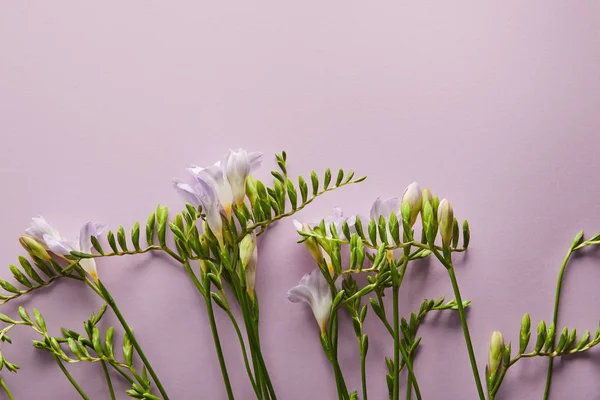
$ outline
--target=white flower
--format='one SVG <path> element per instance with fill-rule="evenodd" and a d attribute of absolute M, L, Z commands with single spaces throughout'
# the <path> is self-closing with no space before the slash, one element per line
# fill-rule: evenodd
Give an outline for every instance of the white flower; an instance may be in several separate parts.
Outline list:
<path fill-rule="evenodd" d="M 421 209 L 422 199 L 422 191 L 420 187 L 417 182 L 412 182 L 405 190 L 402 197 L 402 204 L 408 204 L 410 208 L 410 226 L 412 227 L 415 223 L 419 213 Z"/>
<path fill-rule="evenodd" d="M 302 302 L 309 304 L 322 333 L 325 333 L 331 312 L 332 300 L 331 290 L 329 284 L 318 268 L 303 276 L 298 285 L 292 288 L 288 291 L 287 296 L 290 301 L 295 303 Z M 341 290 L 341 278 L 336 281 L 336 288 Z"/>
<path fill-rule="evenodd" d="M 58 255 L 68 255 L 73 251 L 90 254 L 92 249 L 91 236 L 97 237 L 103 233 L 105 225 L 100 223 L 88 222 L 82 227 L 78 239 L 74 241 L 61 237 L 58 231 L 48 224 L 42 216 L 33 218 L 30 227 L 26 229 L 25 233 L 33 237 L 47 249 Z M 80 259 L 79 265 L 95 280 L 98 279 L 96 264 L 93 258 Z"/>

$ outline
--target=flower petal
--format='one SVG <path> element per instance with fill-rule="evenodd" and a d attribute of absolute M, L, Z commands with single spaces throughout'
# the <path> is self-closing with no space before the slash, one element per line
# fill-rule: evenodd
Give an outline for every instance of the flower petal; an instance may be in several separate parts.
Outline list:
<path fill-rule="evenodd" d="M 287 298 L 292 302 L 296 303 L 301 302 L 305 302 L 311 306 L 314 298 L 311 291 L 307 286 L 303 285 L 299 285 L 290 289 L 287 294 Z"/>
<path fill-rule="evenodd" d="M 44 235 L 48 235 L 54 237 L 60 237 L 57 231 L 49 225 L 42 216 L 32 218 L 31 222 L 30 227 L 25 230 L 25 233 L 41 241 Z"/>
<path fill-rule="evenodd" d="M 182 182 L 178 180 L 173 180 L 173 186 L 181 198 L 186 202 L 196 207 L 198 207 L 201 203 L 200 199 L 198 195 L 194 189 L 188 184 Z"/>
<path fill-rule="evenodd" d="M 79 239 L 79 243 L 80 251 L 86 253 L 90 253 L 92 247 L 91 242 L 91 237 L 93 236 L 97 238 L 105 231 L 106 225 L 102 223 L 87 222 L 81 229 Z"/>
<path fill-rule="evenodd" d="M 249 164 L 250 168 L 250 172 L 252 172 L 259 168 L 261 166 L 263 159 L 263 154 L 259 152 L 249 152 L 248 155 Z"/>
<path fill-rule="evenodd" d="M 55 254 L 66 255 L 70 254 L 71 251 L 79 251 L 77 244 L 60 238 L 56 238 L 52 236 L 45 234 L 43 236 L 43 240 L 50 251 L 54 252 Z"/>

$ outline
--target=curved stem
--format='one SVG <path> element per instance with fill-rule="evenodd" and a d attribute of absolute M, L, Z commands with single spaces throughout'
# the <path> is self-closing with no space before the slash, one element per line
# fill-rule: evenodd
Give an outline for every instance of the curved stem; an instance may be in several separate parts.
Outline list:
<path fill-rule="evenodd" d="M 164 400 L 168 400 L 168 396 L 163 386 L 142 349 L 125 319 L 121 313 L 114 300 L 108 291 L 100 281 L 98 281 L 98 287 L 103 297 L 115 314 L 129 337 L 132 344 L 156 385 Z"/>
<path fill-rule="evenodd" d="M 553 315 L 553 323 L 556 329 L 558 321 L 558 313 L 559 309 L 563 278 L 569 260 L 574 250 L 575 242 L 569 249 L 564 259 L 560 269 L 557 282 L 554 306 Z M 552 356 L 549 360 L 546 379 L 545 388 L 543 399 L 546 400 L 550 397 L 549 396 L 551 385 L 553 369 L 553 360 Z M 551 351 L 554 350 L 555 342 L 555 336 L 552 340 L 552 345 L 550 349 Z"/>
<path fill-rule="evenodd" d="M 447 270 L 450 277 L 454 293 L 464 335 L 466 344 L 468 351 L 472 369 L 479 397 L 481 400 L 485 400 L 485 395 L 479 374 L 475 356 L 469 331 L 463 304 L 457 280 L 450 260 L 448 264 Z"/>
<path fill-rule="evenodd" d="M 227 395 L 230 400 L 234 399 L 233 393 L 229 379 L 227 369 L 224 358 L 214 315 L 214 312 L 212 304 L 212 300 L 210 296 L 210 280 L 206 277 L 204 281 L 204 285 L 205 293 L 204 297 L 206 305 L 209 318 L 210 325 L 217 354 L 225 386 L 226 387 Z"/>
<path fill-rule="evenodd" d="M 3 379 L 0 378 L 0 385 L 7 395 L 8 399 L 9 400 L 14 400 L 14 399 L 11 393 Z"/>
<path fill-rule="evenodd" d="M 57 363 L 64 374 L 83 399 L 88 400 L 89 400 L 89 398 L 83 390 L 77 383 L 65 367 L 59 357 L 54 354 L 54 358 Z"/>
<path fill-rule="evenodd" d="M 105 361 L 101 361 L 101 363 L 105 376 L 106 381 L 109 389 L 110 399 L 115 400 L 116 399 L 114 390 L 110 376 Z"/>

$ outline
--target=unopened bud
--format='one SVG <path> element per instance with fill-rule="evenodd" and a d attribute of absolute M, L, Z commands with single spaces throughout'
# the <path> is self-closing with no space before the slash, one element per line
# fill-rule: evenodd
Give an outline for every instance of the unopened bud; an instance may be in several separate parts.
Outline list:
<path fill-rule="evenodd" d="M 250 201 L 251 204 L 255 204 L 257 197 L 258 197 L 256 180 L 252 175 L 248 175 L 247 179 L 246 180 L 246 195 Z"/>
<path fill-rule="evenodd" d="M 502 357 L 504 352 L 504 342 L 503 337 L 501 332 L 495 331 L 492 335 L 490 344 L 489 353 L 489 371 L 491 376 L 495 376 L 496 373 L 502 361 Z"/>
<path fill-rule="evenodd" d="M 244 269 L 249 262 L 256 247 L 256 233 L 253 231 L 242 238 L 239 247 L 241 263 Z"/>
<path fill-rule="evenodd" d="M 45 248 L 36 239 L 31 236 L 27 235 L 23 235 L 18 239 L 23 248 L 31 255 L 37 258 L 46 261 L 50 261 L 51 257 Z"/>
<path fill-rule="evenodd" d="M 443 199 L 440 203 L 438 207 L 438 216 L 439 231 L 444 245 L 448 247 L 451 241 L 452 241 L 453 231 L 454 216 L 452 207 L 450 203 L 447 199 Z"/>
<path fill-rule="evenodd" d="M 410 208 L 410 226 L 412 227 L 415 223 L 421 208 L 423 198 L 421 189 L 417 182 L 413 182 L 406 188 L 402 197 L 402 207 L 407 203 Z"/>
<path fill-rule="evenodd" d="M 319 263 L 323 261 L 323 253 L 320 246 L 315 237 L 308 237 L 304 242 L 305 246 L 309 251 L 312 257 Z M 305 224 L 301 224 L 301 231 L 307 233 L 312 232 L 312 229 L 308 225 L 304 223 Z"/>

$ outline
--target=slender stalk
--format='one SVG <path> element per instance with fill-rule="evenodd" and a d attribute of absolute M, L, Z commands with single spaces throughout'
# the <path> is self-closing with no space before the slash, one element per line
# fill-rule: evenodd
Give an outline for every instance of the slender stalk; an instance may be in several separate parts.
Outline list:
<path fill-rule="evenodd" d="M 485 400 L 485 396 L 484 391 L 479 374 L 475 356 L 469 331 L 463 304 L 458 284 L 451 261 L 448 264 L 447 269 L 452 285 L 461 322 L 466 344 L 468 351 L 472 369 L 479 397 L 481 400 Z"/>
<path fill-rule="evenodd" d="M 98 287 L 103 297 L 115 314 L 129 337 L 132 344 L 156 385 L 164 400 L 169 400 L 168 396 L 163 386 L 138 342 L 137 341 L 132 331 L 109 292 L 99 280 L 98 282 Z"/>
<path fill-rule="evenodd" d="M 11 393 L 3 379 L 0 378 L 0 386 L 5 392 L 8 398 L 8 400 L 14 400 L 14 398 Z"/>
<path fill-rule="evenodd" d="M 57 363 L 64 374 L 83 399 L 88 400 L 89 400 L 89 398 L 83 390 L 77 383 L 65 367 L 59 357 L 54 354 L 54 358 Z"/>
<path fill-rule="evenodd" d="M 239 325 L 236 320 L 231 311 L 227 311 L 227 315 L 228 314 L 233 325 L 239 340 L 242 352 L 244 362 L 246 370 L 252 386 L 258 399 L 262 399 L 262 395 L 256 383 L 251 370 L 249 363 L 246 349 L 244 340 L 240 330 Z"/>
<path fill-rule="evenodd" d="M 361 360 L 361 370 L 362 386 L 363 400 L 367 400 L 367 389 L 366 368 L 366 357 L 362 355 Z"/>
<path fill-rule="evenodd" d="M 394 285 L 392 289 L 393 293 L 393 316 L 394 338 L 394 361 L 393 400 L 399 400 L 399 388 L 400 354 L 400 341 L 399 334 L 400 336 L 399 317 L 399 285 Z"/>
<path fill-rule="evenodd" d="M 209 318 L 210 325 L 217 354 L 222 374 L 228 397 L 228 399 L 233 400 L 234 398 L 224 358 L 222 351 L 221 345 L 217 328 L 212 305 L 212 300 L 210 296 L 210 280 L 207 278 L 205 278 L 204 283 L 205 294 L 204 296 L 208 314 Z"/>
<path fill-rule="evenodd" d="M 564 274 L 570 258 L 573 253 L 574 249 L 574 245 L 572 245 L 566 255 L 561 266 L 558 277 L 556 289 L 554 306 L 553 315 L 553 323 L 556 329 L 558 321 L 558 313 L 559 309 L 563 278 Z M 553 371 L 553 364 L 554 358 L 549 358 L 546 380 L 545 389 L 543 399 L 546 400 L 549 398 Z M 551 351 L 554 350 L 555 342 L 555 336 L 552 340 L 552 345 L 550 349 Z"/>
<path fill-rule="evenodd" d="M 111 378 L 110 377 L 105 361 L 101 361 L 101 363 L 105 376 L 111 399 L 114 400 L 116 399 L 114 390 Z"/>

